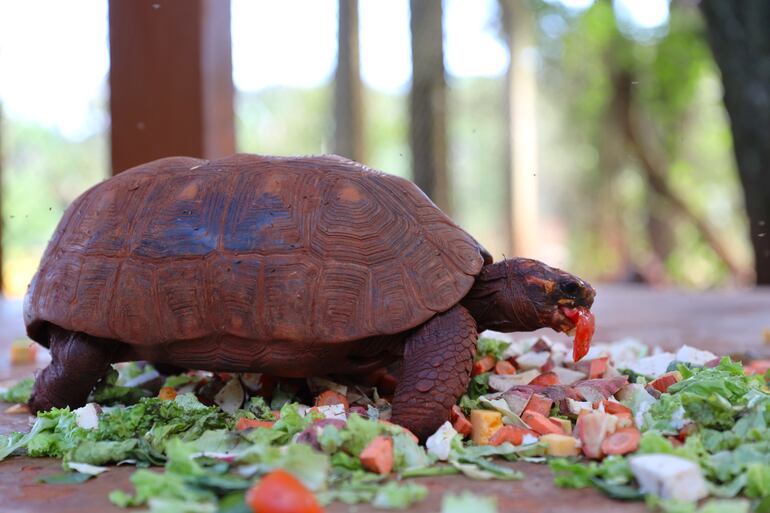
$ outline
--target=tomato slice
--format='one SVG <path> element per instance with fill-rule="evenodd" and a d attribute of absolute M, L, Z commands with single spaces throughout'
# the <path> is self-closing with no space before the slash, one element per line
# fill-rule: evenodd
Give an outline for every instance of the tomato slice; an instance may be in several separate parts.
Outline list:
<path fill-rule="evenodd" d="M 576 312 L 577 320 L 572 319 L 576 324 L 576 332 L 573 344 L 573 361 L 577 362 L 585 356 L 589 350 L 591 341 L 595 331 L 595 318 L 592 312 L 588 309 L 584 307 L 577 307 Z"/>
<path fill-rule="evenodd" d="M 314 495 L 298 480 L 294 476 L 283 470 L 277 469 L 267 474 L 254 486 L 247 492 L 246 501 L 254 513 L 323 513 L 323 509 L 319 506 Z"/>

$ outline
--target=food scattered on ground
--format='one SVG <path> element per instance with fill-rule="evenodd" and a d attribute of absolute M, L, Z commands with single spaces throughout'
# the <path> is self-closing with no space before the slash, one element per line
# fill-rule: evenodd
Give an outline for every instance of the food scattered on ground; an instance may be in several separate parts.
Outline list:
<path fill-rule="evenodd" d="M 162 473 L 139 468 L 131 477 L 135 493 L 113 492 L 109 498 L 120 506 L 143 506 L 154 512 L 183 510 L 194 502 L 197 512 L 249 507 L 258 512 L 319 511 L 329 502 L 369 503 L 379 508 L 404 508 L 427 497 L 427 488 L 409 478 L 461 473 L 472 479 L 526 479 L 506 462 L 518 460 L 548 462 L 558 486 L 577 488 L 593 487 L 611 497 L 626 500 L 646 499 L 649 507 L 669 512 L 696 512 L 695 501 L 710 497 L 701 511 L 764 511 L 770 503 L 770 390 L 767 385 L 769 360 L 755 360 L 743 364 L 686 346 L 675 353 L 655 351 L 635 341 L 594 345 L 579 361 L 566 345 L 543 338 L 512 342 L 484 338 L 479 341 L 474 377 L 447 421 L 421 445 L 414 434 L 390 421 L 390 397 L 398 374 L 383 371 L 364 384 L 323 379 L 283 380 L 257 374 L 186 373 L 164 377 L 148 364 L 121 364 L 96 386 L 86 405 L 73 411 L 67 408 L 38 413 L 30 432 L 0 436 L 0 460 L 15 454 L 62 458 L 66 473 L 51 477 L 50 483 L 80 483 L 120 463 L 165 467 Z M 462 494 L 444 497 L 441 512 L 465 511 L 472 501 L 474 512 L 496 511 L 495 500 Z M 1 401 L 24 404 L 31 392 L 31 380 L 0 390 Z"/>

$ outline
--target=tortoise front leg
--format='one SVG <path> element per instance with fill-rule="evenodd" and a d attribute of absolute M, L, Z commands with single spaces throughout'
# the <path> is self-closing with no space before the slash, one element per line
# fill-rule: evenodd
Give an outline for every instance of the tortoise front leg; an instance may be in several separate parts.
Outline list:
<path fill-rule="evenodd" d="M 471 371 L 478 335 L 476 322 L 464 307 L 457 305 L 451 309 L 432 318 L 407 337 L 405 349 L 402 375 L 395 392 L 392 421 L 408 428 L 423 441 L 449 418 L 451 408 L 467 389 Z"/>
<path fill-rule="evenodd" d="M 116 346 L 115 341 L 96 338 L 82 333 L 71 332 L 52 325 L 49 336 L 49 346 L 52 358 L 51 363 L 36 376 L 33 392 L 28 404 L 31 411 L 35 413 L 57 407 L 67 406 L 74 408 L 84 405 L 91 391 L 97 382 L 109 369 Z"/>

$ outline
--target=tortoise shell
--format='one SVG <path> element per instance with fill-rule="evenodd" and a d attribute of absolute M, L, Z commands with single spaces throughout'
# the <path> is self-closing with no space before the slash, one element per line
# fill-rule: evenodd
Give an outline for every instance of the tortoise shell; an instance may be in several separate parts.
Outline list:
<path fill-rule="evenodd" d="M 44 326 L 51 323 L 65 329 L 139 345 L 159 344 L 189 340 L 208 341 L 230 336 L 257 341 L 341 342 L 403 332 L 452 307 L 467 293 L 485 262 L 491 262 L 490 254 L 440 210 L 413 183 L 335 156 L 284 158 L 240 154 L 212 161 L 181 157 L 166 158 L 135 167 L 92 187 L 73 202 L 59 223 L 25 298 L 24 316 L 29 335 L 40 343 L 47 343 Z"/>

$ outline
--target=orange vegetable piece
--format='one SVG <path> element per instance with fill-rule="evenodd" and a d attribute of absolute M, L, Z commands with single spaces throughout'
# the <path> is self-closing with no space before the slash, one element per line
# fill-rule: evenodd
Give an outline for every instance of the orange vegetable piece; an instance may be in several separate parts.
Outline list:
<path fill-rule="evenodd" d="M 522 415 L 522 420 L 534 431 L 541 435 L 550 434 L 565 434 L 562 428 L 557 426 L 547 417 L 539 413 L 532 411 L 525 411 Z"/>
<path fill-rule="evenodd" d="M 450 419 L 453 425 L 454 429 L 465 437 L 472 435 L 472 425 L 470 422 L 457 405 L 454 405 L 451 410 Z"/>
<path fill-rule="evenodd" d="M 603 459 L 602 444 L 611 430 L 614 429 L 613 419 L 611 415 L 600 411 L 593 411 L 578 416 L 577 422 L 575 428 L 575 432 L 581 441 L 583 454 L 588 458 L 597 459 Z"/>
<path fill-rule="evenodd" d="M 496 363 L 494 368 L 496 374 L 503 375 L 512 375 L 516 373 L 515 366 L 506 360 L 501 360 Z"/>
<path fill-rule="evenodd" d="M 474 363 L 472 369 L 471 376 L 475 376 L 491 370 L 495 367 L 496 361 L 495 357 L 491 355 L 485 355 L 475 362 Z"/>
<path fill-rule="evenodd" d="M 604 412 L 612 414 L 627 414 L 632 415 L 633 413 L 631 409 L 624 405 L 620 403 L 607 400 L 604 400 L 600 403 L 604 405 Z"/>
<path fill-rule="evenodd" d="M 342 404 L 346 410 L 350 409 L 349 408 L 349 402 L 345 396 L 337 392 L 330 390 L 326 390 L 317 396 L 315 402 L 315 406 L 328 406 L 338 404 Z"/>
<path fill-rule="evenodd" d="M 525 408 L 524 411 L 533 411 L 539 413 L 544 416 L 549 416 L 553 402 L 551 399 L 540 394 L 533 394 L 530 399 Z"/>
<path fill-rule="evenodd" d="M 176 390 L 172 387 L 162 387 L 159 391 L 158 398 L 162 400 L 173 400 L 176 398 L 177 394 Z"/>
<path fill-rule="evenodd" d="M 601 452 L 607 455 L 615 454 L 620 455 L 626 454 L 638 450 L 641 435 L 638 429 L 633 427 L 620 429 L 605 438 L 601 444 Z"/>
<path fill-rule="evenodd" d="M 514 445 L 520 445 L 523 441 L 524 436 L 528 434 L 537 438 L 539 435 L 534 431 L 518 426 L 506 425 L 496 431 L 489 439 L 489 445 L 496 446 L 506 442 L 510 442 Z"/>
<path fill-rule="evenodd" d="M 389 475 L 393 467 L 393 442 L 391 438 L 386 436 L 377 436 L 369 443 L 359 456 L 359 458 L 364 468 L 370 472 L 382 475 Z"/>
<path fill-rule="evenodd" d="M 533 379 L 528 385 L 552 386 L 561 384 L 558 375 L 554 372 L 550 371 L 542 373 Z"/>
<path fill-rule="evenodd" d="M 668 388 L 672 385 L 682 380 L 682 375 L 677 371 L 672 371 L 664 374 L 649 383 L 649 386 L 662 393 L 667 392 Z"/>
<path fill-rule="evenodd" d="M 595 379 L 602 378 L 607 370 L 608 364 L 608 357 L 602 357 L 593 359 L 589 363 L 589 379 Z"/>
<path fill-rule="evenodd" d="M 313 493 L 308 490 L 303 484 L 292 475 L 284 470 L 278 469 L 267 474 L 246 493 L 246 502 L 254 513 L 323 513 L 324 511 L 318 503 Z"/>
<path fill-rule="evenodd" d="M 264 428 L 272 428 L 275 422 L 269 421 L 260 420 L 244 418 L 243 417 L 238 420 L 235 426 L 235 430 L 242 430 L 261 427 Z"/>

